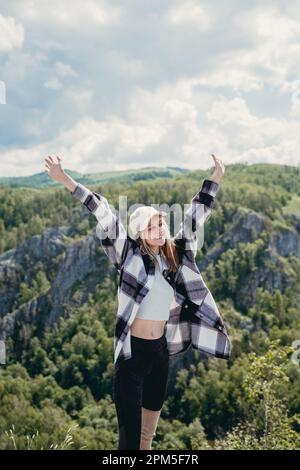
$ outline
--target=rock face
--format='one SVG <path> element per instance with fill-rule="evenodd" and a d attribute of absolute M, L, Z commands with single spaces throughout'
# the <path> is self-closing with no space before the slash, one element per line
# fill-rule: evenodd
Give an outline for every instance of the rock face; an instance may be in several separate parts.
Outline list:
<path fill-rule="evenodd" d="M 240 243 L 251 243 L 260 237 L 261 233 L 265 230 L 272 231 L 272 223 L 266 217 L 259 213 L 241 208 L 239 212 L 233 217 L 232 224 L 228 230 L 215 241 L 215 245 L 199 263 L 199 269 L 204 271 L 210 263 L 214 263 L 218 260 L 222 253 L 231 248 L 235 248 Z"/>
<path fill-rule="evenodd" d="M 47 229 L 43 234 L 34 236 L 23 242 L 15 249 L 11 249 L 0 256 L 0 278 L 1 292 L 0 315 L 0 339 L 5 339 L 13 334 L 16 323 L 21 324 L 25 322 L 34 322 L 42 328 L 46 325 L 55 323 L 60 316 L 64 315 L 65 307 L 69 302 L 73 286 L 89 275 L 89 281 L 84 284 L 82 302 L 86 300 L 89 292 L 109 270 L 108 260 L 105 254 L 101 255 L 98 250 L 100 241 L 94 234 L 70 242 L 70 238 L 74 233 L 74 228 L 62 226 L 56 229 Z M 49 291 L 36 297 L 21 305 L 18 300 L 21 282 L 25 282 L 30 286 L 38 269 L 43 270 L 47 275 L 51 285 Z"/>
<path fill-rule="evenodd" d="M 36 326 L 36 331 L 42 331 L 45 325 L 52 325 L 72 307 L 72 291 L 81 281 L 79 305 L 85 303 L 89 295 L 107 275 L 112 275 L 116 272 L 101 247 L 101 242 L 97 237 L 95 232 L 79 239 L 73 238 L 77 231 L 72 227 L 63 227 L 47 229 L 44 233 L 32 237 L 0 256 L 0 340 L 13 336 L 16 329 L 27 323 Z M 215 265 L 226 250 L 237 247 L 241 243 L 251 243 L 263 237 L 265 241 L 265 250 L 263 254 L 263 261 L 255 270 L 245 274 L 238 281 L 238 286 L 232 299 L 237 309 L 244 311 L 256 302 L 257 287 L 263 287 L 271 292 L 278 288 L 282 293 L 288 287 L 294 286 L 299 278 L 292 267 L 286 270 L 287 257 L 292 256 L 300 260 L 300 235 L 294 227 L 277 226 L 273 227 L 272 220 L 257 212 L 241 208 L 235 215 L 225 233 L 216 240 L 214 245 L 198 265 L 202 272 L 211 264 Z M 19 298 L 20 286 L 23 281 L 30 287 L 39 270 L 46 273 L 50 286 L 48 291 L 37 295 L 27 302 L 21 303 Z"/>
<path fill-rule="evenodd" d="M 1 292 L 0 315 L 1 317 L 16 307 L 17 303 L 17 296 L 21 282 L 26 282 L 28 285 L 34 277 L 37 265 L 47 267 L 46 272 L 50 272 L 55 267 L 54 260 L 66 250 L 65 236 L 71 236 L 71 229 L 67 227 L 61 227 L 57 229 L 52 228 L 47 230 L 41 235 L 36 235 L 21 243 L 15 249 L 11 249 L 0 255 L 0 278 Z"/>
<path fill-rule="evenodd" d="M 300 237 L 297 231 L 289 228 L 283 228 L 272 234 L 271 235 L 269 246 L 271 250 L 281 256 L 285 257 L 291 255 L 300 258 Z"/>
<path fill-rule="evenodd" d="M 286 213 L 285 218 L 296 230 L 299 235 L 300 233 L 300 217 L 294 214 L 287 214 Z"/>
<path fill-rule="evenodd" d="M 300 236 L 297 230 L 293 227 L 286 227 L 284 226 L 274 229 L 271 221 L 265 216 L 259 213 L 242 208 L 233 219 L 231 227 L 222 235 L 216 240 L 215 245 L 198 264 L 200 271 L 205 271 L 210 264 L 215 265 L 218 261 L 222 254 L 230 248 L 236 248 L 239 243 L 251 243 L 260 238 L 265 230 L 268 235 L 268 237 L 265 247 L 263 263 L 253 272 L 250 272 L 238 280 L 238 287 L 235 293 L 234 300 L 236 308 L 245 311 L 256 302 L 256 296 L 258 287 L 262 287 L 266 290 L 273 292 L 278 289 L 283 293 L 287 288 L 295 286 L 299 282 L 299 278 L 292 268 L 287 271 L 283 258 L 293 256 L 300 259 Z"/>

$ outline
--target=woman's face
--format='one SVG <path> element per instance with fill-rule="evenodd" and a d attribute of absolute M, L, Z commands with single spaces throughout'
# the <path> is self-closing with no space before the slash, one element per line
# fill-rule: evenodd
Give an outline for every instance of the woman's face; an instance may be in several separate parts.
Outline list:
<path fill-rule="evenodd" d="M 149 245 L 154 247 L 158 247 L 164 245 L 166 238 L 166 230 L 164 218 L 158 214 L 154 214 L 156 215 L 152 216 L 149 222 L 148 227 L 141 232 L 141 237 L 146 239 Z"/>

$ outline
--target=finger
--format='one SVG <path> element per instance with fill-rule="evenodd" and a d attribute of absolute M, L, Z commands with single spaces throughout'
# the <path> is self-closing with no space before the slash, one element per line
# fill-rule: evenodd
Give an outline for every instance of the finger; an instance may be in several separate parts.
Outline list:
<path fill-rule="evenodd" d="M 50 159 L 51 163 L 54 163 L 53 157 L 50 155 L 47 157 Z"/>
<path fill-rule="evenodd" d="M 56 155 L 56 156 L 58 160 L 58 162 L 61 162 L 61 160 L 60 156 Z"/>
<path fill-rule="evenodd" d="M 49 158 L 50 157 L 46 157 L 45 160 L 48 165 L 51 165 L 52 163 Z"/>

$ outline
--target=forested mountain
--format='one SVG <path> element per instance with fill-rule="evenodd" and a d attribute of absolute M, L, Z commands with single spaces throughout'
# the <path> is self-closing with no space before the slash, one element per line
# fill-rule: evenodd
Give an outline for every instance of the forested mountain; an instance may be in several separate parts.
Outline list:
<path fill-rule="evenodd" d="M 292 357 L 292 343 L 300 338 L 300 169 L 284 165 L 262 164 L 228 165 L 215 201 L 214 212 L 205 227 L 205 242 L 197 257 L 197 263 L 227 325 L 233 344 L 233 352 L 229 361 L 206 356 L 191 348 L 183 354 L 170 358 L 170 374 L 166 399 L 153 445 L 153 449 L 246 448 L 300 448 L 300 367 Z M 117 420 L 112 399 L 113 341 L 118 273 L 109 262 L 95 233 L 96 218 L 63 187 L 50 187 L 41 177 L 30 188 L 16 184 L 0 186 L 0 338 L 6 343 L 7 361 L 1 366 L 0 383 L 0 448 L 47 448 L 56 443 L 64 449 L 64 439 L 69 427 L 75 425 L 72 434 L 74 448 L 103 449 L 117 449 Z M 76 180 L 101 193 L 117 208 L 119 194 L 127 195 L 129 208 L 134 203 L 187 204 L 201 186 L 203 179 L 211 177 L 212 171 L 182 171 L 176 168 L 173 173 L 135 179 L 110 175 L 110 181 L 95 176 L 70 173 Z M 26 435 L 34 435 L 29 444 Z"/>
<path fill-rule="evenodd" d="M 146 167 L 139 169 L 124 170 L 87 174 L 83 174 L 66 169 L 65 171 L 76 180 L 80 180 L 81 183 L 87 185 L 108 182 L 124 182 L 126 183 L 138 181 L 143 181 L 160 178 L 172 178 L 179 174 L 185 174 L 190 172 L 190 170 L 176 167 Z M 44 172 L 30 176 L 20 177 L 0 177 L 0 186 L 15 188 L 20 187 L 38 188 L 53 187 L 58 187 L 61 185 L 49 178 L 49 176 Z"/>

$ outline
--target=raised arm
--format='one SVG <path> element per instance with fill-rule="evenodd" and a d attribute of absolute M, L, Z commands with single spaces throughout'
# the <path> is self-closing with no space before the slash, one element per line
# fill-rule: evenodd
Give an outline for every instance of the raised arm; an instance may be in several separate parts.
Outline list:
<path fill-rule="evenodd" d="M 182 247 L 184 250 L 189 251 L 195 256 L 196 256 L 198 246 L 198 242 L 203 229 L 203 227 L 210 217 L 214 206 L 214 199 L 219 189 L 220 181 L 225 172 L 225 168 L 223 163 L 213 155 L 212 156 L 215 162 L 215 168 L 213 176 L 209 179 L 205 179 L 202 184 L 201 188 L 193 197 L 190 205 L 188 209 L 185 213 L 184 218 L 180 225 L 179 229 L 174 238 L 175 243 Z"/>
<path fill-rule="evenodd" d="M 121 270 L 129 245 L 129 240 L 125 229 L 121 221 L 118 211 L 113 212 L 106 198 L 98 193 L 92 192 L 80 183 L 77 183 L 75 189 L 71 194 L 71 195 L 79 200 L 96 218 L 98 222 L 96 228 L 97 237 L 101 240 L 104 251 L 116 268 Z"/>
<path fill-rule="evenodd" d="M 112 211 L 106 198 L 98 193 L 91 191 L 82 184 L 77 182 L 62 169 L 60 157 L 50 156 L 45 159 L 46 163 L 46 171 L 48 175 L 66 187 L 70 191 L 71 195 L 80 201 L 97 219 L 96 233 L 98 238 L 100 238 L 105 253 L 118 270 L 122 268 L 130 242 L 127 233 L 121 221 L 118 211 Z"/>

